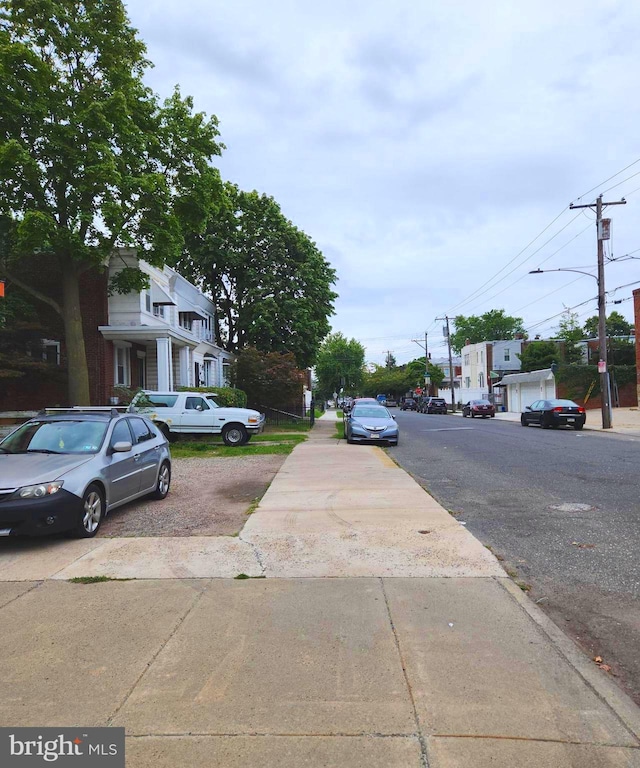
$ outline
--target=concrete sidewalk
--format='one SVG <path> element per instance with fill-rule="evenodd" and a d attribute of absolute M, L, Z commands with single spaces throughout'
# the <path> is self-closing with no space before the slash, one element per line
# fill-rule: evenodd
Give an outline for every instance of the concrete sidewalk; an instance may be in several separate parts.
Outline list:
<path fill-rule="evenodd" d="M 229 539 L 239 550 L 225 550 L 227 572 L 246 572 L 245 556 L 260 579 L 192 578 L 194 570 L 213 571 L 222 550 L 200 541 L 180 551 L 176 540 L 165 539 L 163 551 L 141 539 L 116 542 L 117 553 L 95 560 L 102 547 L 68 552 L 70 562 L 61 570 L 62 550 L 55 549 L 56 578 L 0 582 L 0 640 L 5 654 L 0 699 L 0 725 L 124 725 L 127 731 L 127 768 L 172 766 L 390 768 L 563 768 L 640 767 L 640 713 L 633 703 L 553 625 L 505 574 L 490 552 L 427 494 L 378 447 L 350 446 L 334 438 L 335 426 L 329 415 L 318 421 L 310 440 L 292 452 L 238 539 Z M 70 584 L 65 578 L 111 567 L 111 576 L 158 569 L 159 577 L 90 584 Z M 18 577 L 25 554 L 34 566 L 37 546 L 13 553 L 12 574 Z"/>

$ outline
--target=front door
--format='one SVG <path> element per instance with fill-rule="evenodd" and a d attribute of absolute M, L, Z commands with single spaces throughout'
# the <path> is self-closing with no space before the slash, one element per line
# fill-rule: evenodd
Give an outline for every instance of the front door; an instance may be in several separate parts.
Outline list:
<path fill-rule="evenodd" d="M 160 456 L 160 449 L 154 434 L 145 420 L 132 416 L 129 420 L 134 439 L 133 451 L 139 474 L 139 483 L 138 492 L 152 491 L 156 486 Z"/>

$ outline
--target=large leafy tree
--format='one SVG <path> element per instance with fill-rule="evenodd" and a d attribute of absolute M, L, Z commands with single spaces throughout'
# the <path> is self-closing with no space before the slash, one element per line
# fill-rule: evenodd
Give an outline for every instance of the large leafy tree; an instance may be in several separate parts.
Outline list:
<path fill-rule="evenodd" d="M 283 354 L 275 352 L 262 353 L 251 346 L 240 352 L 231 367 L 231 378 L 233 385 L 244 391 L 247 396 L 248 407 L 298 408 L 302 403 L 303 382 L 302 373 L 298 368 L 294 357 L 291 353 Z"/>
<path fill-rule="evenodd" d="M 90 399 L 80 304 L 80 275 L 92 268 L 103 268 L 114 246 L 134 246 L 147 261 L 159 266 L 180 254 L 185 232 L 202 224 L 220 187 L 219 174 L 208 163 L 219 152 L 217 120 L 194 112 L 191 98 L 182 98 L 178 89 L 163 104 L 142 82 L 146 68 L 145 47 L 130 25 L 121 0 L 0 0 L 0 183 L 0 211 L 10 235 L 0 253 L 3 273 L 13 282 L 55 310 L 63 320 L 69 372 L 69 396 L 72 403 L 86 404 Z M 21 275 L 21 258 L 34 253 L 55 264 L 60 281 L 49 290 L 33 287 Z M 146 278 L 138 269 L 122 269 L 112 290 L 124 292 L 146 286 Z"/>
<path fill-rule="evenodd" d="M 563 349 L 563 362 L 570 364 L 578 364 L 583 362 L 583 354 L 579 344 L 583 337 L 583 329 L 579 323 L 577 314 L 567 310 L 563 315 L 559 325 L 558 334 L 558 338 L 564 342 Z"/>
<path fill-rule="evenodd" d="M 313 364 L 320 343 L 330 330 L 328 319 L 333 313 L 335 273 L 311 239 L 287 220 L 274 198 L 255 192 L 243 192 L 235 184 L 225 183 L 223 204 L 211 214 L 205 232 L 191 237 L 177 267 L 184 274 L 204 287 L 211 294 L 217 310 L 215 328 L 216 343 L 232 353 L 251 345 L 261 351 L 292 352 L 301 368 Z"/>
<path fill-rule="evenodd" d="M 486 341 L 514 339 L 518 333 L 526 336 L 522 318 L 514 317 L 506 315 L 504 310 L 491 310 L 479 316 L 469 316 L 457 315 L 453 321 L 456 330 L 451 333 L 451 346 L 458 355 L 468 341 L 473 344 Z"/>
<path fill-rule="evenodd" d="M 627 336 L 631 334 L 633 327 L 618 311 L 612 311 L 606 319 L 606 330 L 607 336 Z M 590 338 L 598 338 L 599 317 L 596 315 L 587 320 L 584 325 L 584 335 Z"/>
<path fill-rule="evenodd" d="M 411 361 L 406 364 L 405 369 L 410 375 L 413 389 L 419 386 L 424 388 L 425 366 L 425 358 L 423 357 Z M 431 383 L 435 389 L 439 388 L 443 383 L 445 376 L 443 369 L 435 365 L 429 361 L 428 366 L 428 372 L 430 377 Z"/>
<path fill-rule="evenodd" d="M 365 352 L 364 347 L 355 339 L 348 339 L 342 334 L 338 332 L 329 335 L 323 342 L 318 352 L 315 367 L 315 372 L 318 385 L 318 394 L 325 399 L 332 397 L 334 392 L 339 393 L 344 390 L 344 394 L 355 394 L 359 392 L 363 381 Z"/>
<path fill-rule="evenodd" d="M 552 341 L 544 341 L 532 341 L 526 345 L 518 356 L 521 362 L 521 371 L 527 372 L 546 369 L 550 368 L 553 363 L 559 362 L 559 351 L 557 345 Z"/>
<path fill-rule="evenodd" d="M 412 372 L 404 367 L 388 368 L 390 367 L 376 365 L 372 370 L 365 373 L 362 387 L 362 391 L 365 396 L 375 397 L 378 394 L 384 394 L 397 398 L 404 395 L 415 387 L 415 382 Z"/>

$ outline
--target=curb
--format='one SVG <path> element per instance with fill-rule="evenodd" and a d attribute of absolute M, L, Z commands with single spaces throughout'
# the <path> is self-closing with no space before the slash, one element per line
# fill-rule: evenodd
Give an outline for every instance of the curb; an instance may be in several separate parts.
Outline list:
<path fill-rule="evenodd" d="M 599 698 L 605 702 L 627 728 L 640 744 L 640 710 L 629 696 L 591 662 L 588 658 L 528 596 L 509 578 L 496 579 L 548 638 L 557 650 L 583 679 Z"/>

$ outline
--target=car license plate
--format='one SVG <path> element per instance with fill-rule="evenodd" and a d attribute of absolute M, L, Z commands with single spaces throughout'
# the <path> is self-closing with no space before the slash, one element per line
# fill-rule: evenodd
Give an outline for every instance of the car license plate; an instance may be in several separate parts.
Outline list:
<path fill-rule="evenodd" d="M 370 435 L 371 439 L 379 439 L 380 435 L 378 434 L 372 434 Z"/>
<path fill-rule="evenodd" d="M 574 422 L 575 420 L 575 418 L 573 417 L 567 417 L 566 420 L 568 422 Z"/>

